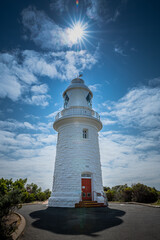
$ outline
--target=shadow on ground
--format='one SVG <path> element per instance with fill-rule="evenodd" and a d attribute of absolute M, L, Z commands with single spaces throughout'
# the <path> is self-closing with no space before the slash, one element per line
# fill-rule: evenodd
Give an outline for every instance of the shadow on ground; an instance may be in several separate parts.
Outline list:
<path fill-rule="evenodd" d="M 116 226 L 122 223 L 123 222 L 119 217 L 124 216 L 125 212 L 120 210 L 105 208 L 79 208 L 75 209 L 63 208 L 48 208 L 44 210 L 41 210 L 30 213 L 30 215 L 33 219 L 37 219 L 32 223 L 32 226 L 41 229 L 43 229 L 59 234 L 79 235 L 84 234 L 82 235 L 99 236 L 96 233 L 103 230 Z"/>

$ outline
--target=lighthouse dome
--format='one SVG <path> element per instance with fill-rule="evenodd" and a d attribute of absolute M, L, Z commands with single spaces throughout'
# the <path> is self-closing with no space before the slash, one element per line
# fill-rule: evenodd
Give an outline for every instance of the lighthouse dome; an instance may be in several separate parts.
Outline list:
<path fill-rule="evenodd" d="M 87 107 L 92 108 L 92 99 L 93 95 L 90 89 L 84 84 L 84 80 L 83 80 L 79 78 L 76 78 L 72 80 L 71 83 L 64 92 L 63 94 L 64 102 L 64 108 L 67 108 L 76 106 Z"/>

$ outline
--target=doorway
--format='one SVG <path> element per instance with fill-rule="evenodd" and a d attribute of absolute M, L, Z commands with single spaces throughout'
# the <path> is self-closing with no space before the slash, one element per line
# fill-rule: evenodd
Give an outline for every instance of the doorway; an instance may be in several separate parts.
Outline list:
<path fill-rule="evenodd" d="M 82 201 L 91 201 L 92 199 L 91 184 L 91 176 L 87 178 L 86 176 L 85 178 L 83 177 L 81 178 L 81 182 L 82 190 L 81 188 L 82 192 Z"/>

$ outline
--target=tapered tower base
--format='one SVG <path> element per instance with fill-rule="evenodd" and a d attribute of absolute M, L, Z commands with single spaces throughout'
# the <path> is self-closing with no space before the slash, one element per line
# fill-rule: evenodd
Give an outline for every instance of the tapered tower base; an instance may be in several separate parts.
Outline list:
<path fill-rule="evenodd" d="M 75 192 L 69 193 L 64 192 L 60 192 L 58 193 L 54 193 L 54 196 L 51 196 L 49 199 L 48 206 L 51 207 L 64 207 L 73 208 L 75 207 L 75 203 L 78 203 L 79 202 L 81 198 L 81 194 L 73 193 Z"/>

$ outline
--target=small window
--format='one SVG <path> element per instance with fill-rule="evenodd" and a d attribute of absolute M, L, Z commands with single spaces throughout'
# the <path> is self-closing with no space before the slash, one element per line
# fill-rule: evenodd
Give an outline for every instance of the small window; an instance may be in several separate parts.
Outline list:
<path fill-rule="evenodd" d="M 64 108 L 66 108 L 68 104 L 69 100 L 69 98 L 67 94 L 68 93 L 65 93 L 64 98 Z"/>
<path fill-rule="evenodd" d="M 90 93 L 89 92 L 86 98 L 87 102 L 89 107 L 92 107 L 92 97 Z"/>
<path fill-rule="evenodd" d="M 83 138 L 87 139 L 88 137 L 88 129 L 83 129 Z"/>
<path fill-rule="evenodd" d="M 87 195 L 83 192 L 82 195 L 84 197 Z"/>
<path fill-rule="evenodd" d="M 91 177 L 91 174 L 87 173 L 83 173 L 82 175 L 81 173 L 81 177 Z"/>
<path fill-rule="evenodd" d="M 87 197 L 90 197 L 91 195 L 91 193 L 87 193 Z"/>

